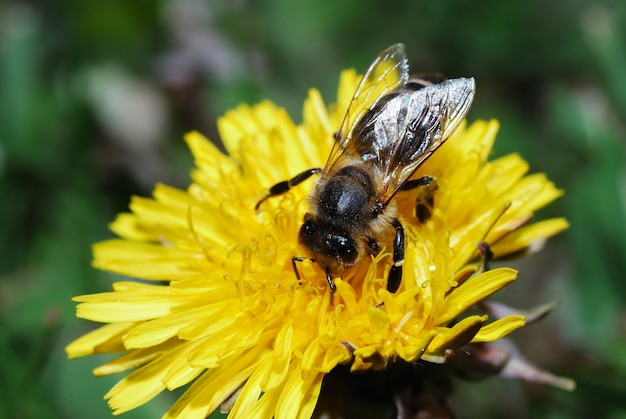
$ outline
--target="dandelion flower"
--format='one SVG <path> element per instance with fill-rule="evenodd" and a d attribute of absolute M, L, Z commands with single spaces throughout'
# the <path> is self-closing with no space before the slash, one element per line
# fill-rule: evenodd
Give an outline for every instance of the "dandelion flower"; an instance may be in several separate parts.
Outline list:
<path fill-rule="evenodd" d="M 525 325 L 524 314 L 494 315 L 488 310 L 475 309 L 485 299 L 517 278 L 517 271 L 507 267 L 484 269 L 477 243 L 487 243 L 496 258 L 535 250 L 549 237 L 568 227 L 562 217 L 530 224 L 532 213 L 563 194 L 542 174 L 528 174 L 528 165 L 517 153 L 488 161 L 499 125 L 495 120 L 463 124 L 419 169 L 415 176 L 434 175 L 438 185 L 428 219 L 420 222 L 415 215 L 416 192 L 397 195 L 398 217 L 405 227 L 406 245 L 402 282 L 394 294 L 386 290 L 386 276 L 392 261 L 389 248 L 360 263 L 351 279 L 334 278 L 336 290 L 332 297 L 323 268 L 308 260 L 298 264 L 299 281 L 294 273 L 292 257 L 305 255 L 297 237 L 315 179 L 307 180 L 283 195 L 267 200 L 257 212 L 255 206 L 271 186 L 311 167 L 323 167 L 360 77 L 352 70 L 341 73 L 336 104 L 326 107 L 317 89 L 310 90 L 303 108 L 303 123 L 295 124 L 283 109 L 267 101 L 251 107 L 241 105 L 218 120 L 218 129 L 226 154 L 196 131 L 184 137 L 196 159 L 190 187 L 185 191 L 157 184 L 152 198 L 133 197 L 129 213 L 120 214 L 109 228 L 119 237 L 93 246 L 94 267 L 144 281 L 129 280 L 115 283 L 111 292 L 76 297 L 78 317 L 104 324 L 73 342 L 66 349 L 70 358 L 107 353 L 120 355 L 94 370 L 96 377 L 133 370 L 118 382 L 105 396 L 115 415 L 143 405 L 162 391 L 190 385 L 164 417 L 204 418 L 230 399 L 232 418 L 310 418 L 315 408 L 325 375 L 338 366 L 346 366 L 352 372 L 386 369 L 395 362 L 445 363 L 457 347 L 495 341 Z"/>

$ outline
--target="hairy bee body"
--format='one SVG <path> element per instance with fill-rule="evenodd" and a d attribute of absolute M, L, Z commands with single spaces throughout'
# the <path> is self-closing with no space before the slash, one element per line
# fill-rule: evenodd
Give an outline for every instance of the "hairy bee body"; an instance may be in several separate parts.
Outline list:
<path fill-rule="evenodd" d="M 404 229 L 398 218 L 394 197 L 396 193 L 430 185 L 428 191 L 437 190 L 432 185 L 434 179 L 429 176 L 411 179 L 415 172 L 457 128 L 469 110 L 475 92 L 474 79 L 464 78 L 448 80 L 410 79 L 402 44 L 397 44 L 379 54 L 364 75 L 349 106 L 324 169 L 314 168 L 273 186 L 256 208 L 267 198 L 282 194 L 315 174 L 320 174 L 320 179 L 308 197 L 309 211 L 305 216 L 299 232 L 299 242 L 310 258 L 324 268 L 331 292 L 335 290 L 333 277 L 343 276 L 367 255 L 377 255 L 382 247 L 392 249 L 393 264 L 389 271 L 387 289 L 394 293 L 400 285 L 404 255 Z"/>
<path fill-rule="evenodd" d="M 395 215 L 395 203 L 388 205 L 382 213 L 378 213 L 375 191 L 376 179 L 371 176 L 371 171 L 362 164 L 343 166 L 334 174 L 321 179 L 309 197 L 310 211 L 305 217 L 299 236 L 300 243 L 309 250 L 312 257 L 321 265 L 329 268 L 332 274 L 341 274 L 347 269 L 357 264 L 365 254 L 364 250 L 369 249 L 371 254 L 377 254 L 381 245 L 387 244 L 386 234 Z"/>

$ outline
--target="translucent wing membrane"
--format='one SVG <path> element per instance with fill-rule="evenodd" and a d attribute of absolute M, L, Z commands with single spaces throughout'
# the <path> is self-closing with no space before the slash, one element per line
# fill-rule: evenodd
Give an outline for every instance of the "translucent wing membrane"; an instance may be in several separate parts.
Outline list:
<path fill-rule="evenodd" d="M 378 202 L 385 205 L 419 167 L 456 129 L 469 111 L 475 92 L 474 78 L 459 78 L 424 87 L 408 85 L 404 88 L 399 89 L 383 99 L 362 118 L 352 134 L 352 146 L 357 150 L 362 160 L 374 166 L 378 176 L 377 188 Z"/>
<path fill-rule="evenodd" d="M 335 170 L 351 160 L 350 165 L 359 160 L 374 167 L 376 176 L 377 202 L 385 206 L 394 195 L 419 167 L 455 130 L 466 115 L 471 105 L 475 90 L 474 79 L 464 78 L 448 80 L 439 83 L 435 80 L 424 83 L 409 83 L 408 75 L 409 69 L 402 44 L 396 44 L 378 55 L 363 76 L 349 105 L 322 176 L 332 176 Z"/>
<path fill-rule="evenodd" d="M 348 107 L 342 124 L 337 134 L 337 138 L 327 162 L 325 171 L 327 174 L 339 158 L 350 146 L 355 128 L 363 118 L 380 100 L 391 92 L 407 83 L 409 71 L 403 44 L 396 44 L 382 52 L 377 56 L 363 76 Z"/>

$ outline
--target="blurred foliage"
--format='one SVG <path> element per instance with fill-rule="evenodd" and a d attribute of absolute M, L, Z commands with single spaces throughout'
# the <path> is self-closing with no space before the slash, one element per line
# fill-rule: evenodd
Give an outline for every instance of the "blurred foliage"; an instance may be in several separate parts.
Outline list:
<path fill-rule="evenodd" d="M 529 160 L 534 171 L 545 171 L 567 194 L 538 216 L 566 215 L 572 228 L 529 260 L 518 262 L 522 275 L 507 296 L 512 304 L 527 307 L 563 298 L 563 303 L 547 320 L 515 334 L 514 338 L 536 364 L 579 381 L 575 393 L 495 379 L 475 384 L 460 383 L 454 403 L 459 417 L 624 417 L 626 413 L 626 158 L 626 3 L 621 0 L 567 0 L 550 5 L 538 0 L 520 2 L 480 1 L 399 1 L 365 0 L 329 1 L 245 0 L 79 1 L 63 0 L 56 2 L 3 2 L 0 6 L 0 332 L 0 418 L 111 417 L 102 397 L 119 377 L 93 378 L 89 371 L 104 359 L 66 360 L 63 347 L 91 326 L 74 318 L 73 295 L 109 290 L 114 276 L 90 269 L 90 244 L 112 236 L 105 228 L 117 213 L 126 209 L 131 194 L 148 195 L 157 181 L 185 188 L 192 163 L 181 137 L 187 130 L 198 129 L 217 141 L 216 118 L 233 105 L 268 98 L 286 107 L 297 121 L 307 88 L 319 86 L 327 102 L 332 101 L 340 69 L 352 67 L 363 71 L 376 53 L 395 42 L 404 42 L 413 70 L 475 77 L 479 89 L 469 119 L 499 118 L 502 127 L 496 145 L 496 155 L 517 151 Z M 159 417 L 174 397 L 166 393 L 148 405 L 124 416 L 130 418 Z"/>

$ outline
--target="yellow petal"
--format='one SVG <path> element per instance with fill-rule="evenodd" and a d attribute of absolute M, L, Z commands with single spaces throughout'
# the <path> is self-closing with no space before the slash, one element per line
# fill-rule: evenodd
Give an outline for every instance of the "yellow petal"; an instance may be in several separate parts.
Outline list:
<path fill-rule="evenodd" d="M 102 352 L 103 351 L 98 351 L 98 347 L 108 342 L 113 341 L 121 343 L 121 337 L 131 328 L 136 324 L 132 322 L 124 322 L 120 323 L 113 323 L 102 326 L 82 336 L 66 346 L 65 351 L 70 359 Z"/>
<path fill-rule="evenodd" d="M 470 316 L 461 320 L 450 329 L 444 328 L 439 329 L 439 334 L 432 339 L 426 351 L 428 353 L 432 353 L 436 354 L 441 353 L 447 349 L 451 349 L 462 346 L 470 342 L 478 332 L 483 324 L 487 321 L 487 316 Z"/>
<path fill-rule="evenodd" d="M 168 280 L 200 275 L 197 263 L 188 251 L 169 247 L 164 247 L 160 244 L 152 243 L 143 243 L 120 240 L 110 240 L 93 245 L 94 260 L 93 266 L 100 269 L 133 277 L 139 277 L 147 279 Z M 138 264 L 139 259 L 142 263 Z"/>
<path fill-rule="evenodd" d="M 196 296 L 173 296 L 167 287 L 163 287 L 162 293 L 149 295 L 139 292 L 127 292 L 123 293 L 113 292 L 81 296 L 73 299 L 82 303 L 77 306 L 77 317 L 94 321 L 115 323 L 145 320 L 149 320 L 167 315 L 189 304 L 195 300 Z"/>
<path fill-rule="evenodd" d="M 497 268 L 485 272 L 475 277 L 469 279 L 460 286 L 451 291 L 445 300 L 441 316 L 437 320 L 437 324 L 446 324 L 473 305 L 489 296 L 505 286 L 515 280 L 518 272 L 510 268 Z"/>
<path fill-rule="evenodd" d="M 274 345 L 273 358 L 273 366 L 268 371 L 268 375 L 262 386 L 265 391 L 270 390 L 282 384 L 287 375 L 289 368 L 293 346 L 293 327 L 289 322 L 281 328 L 276 337 Z"/>
<path fill-rule="evenodd" d="M 122 372 L 142 366 L 148 363 L 167 352 L 176 348 L 179 344 L 179 342 L 168 342 L 161 345 L 149 348 L 129 351 L 122 355 L 94 369 L 93 373 L 96 376 L 104 376 Z"/>
<path fill-rule="evenodd" d="M 515 253 L 530 248 L 539 250 L 547 239 L 565 230 L 569 227 L 569 223 L 563 218 L 556 218 L 538 222 L 512 232 L 503 239 L 491 246 L 491 249 L 496 257 L 500 257 Z"/>
<path fill-rule="evenodd" d="M 237 390 L 252 373 L 267 353 L 265 349 L 259 350 L 254 348 L 237 356 L 233 356 L 222 368 L 211 370 L 201 375 L 177 401 L 164 416 L 164 418 L 204 418 L 218 408 L 233 392 Z"/>
<path fill-rule="evenodd" d="M 322 379 L 325 374 L 310 372 L 304 375 L 298 367 L 294 365 L 288 381 L 280 396 L 276 409 L 276 419 L 305 418 L 310 418 L 315 407 L 314 403 L 304 398 L 313 394 L 318 395 Z"/>
<path fill-rule="evenodd" d="M 203 324 L 203 334 L 210 335 L 230 326 L 236 321 L 236 318 L 223 318 L 218 320 L 218 315 L 222 313 L 227 306 L 232 305 L 232 300 L 227 300 L 222 303 L 216 303 L 209 305 L 179 312 L 144 322 L 130 330 L 124 337 L 124 343 L 127 348 L 136 348 L 147 347 L 157 345 L 169 339 L 178 335 L 180 331 L 191 325 L 198 324 Z M 194 335 L 195 339 L 203 336 Z M 188 335 L 183 335 L 184 338 L 188 338 Z"/>
<path fill-rule="evenodd" d="M 499 319 L 485 326 L 477 333 L 472 342 L 490 342 L 498 339 L 525 325 L 525 320 L 524 316 L 509 316 Z"/>

